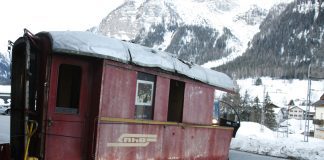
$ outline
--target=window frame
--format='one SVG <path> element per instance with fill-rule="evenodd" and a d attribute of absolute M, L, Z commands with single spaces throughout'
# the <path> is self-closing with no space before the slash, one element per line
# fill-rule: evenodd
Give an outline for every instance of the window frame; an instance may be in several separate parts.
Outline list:
<path fill-rule="evenodd" d="M 183 122 L 184 104 L 185 94 L 186 82 L 180 80 L 174 79 L 170 79 L 169 92 L 168 106 L 167 121 L 170 122 L 174 122 L 181 123 Z M 173 101 L 175 97 L 174 95 L 175 93 L 177 97 L 177 101 Z M 173 90 L 175 89 L 174 87 L 176 86 L 178 90 Z M 179 90 L 180 89 L 182 90 Z M 182 99 L 179 99 L 180 98 Z"/>
<path fill-rule="evenodd" d="M 136 86 L 135 105 L 148 106 L 152 106 L 153 104 L 154 94 L 154 90 L 155 92 L 154 87 L 155 87 L 154 82 L 150 81 L 142 80 L 137 79 Z M 138 87 L 142 84 L 146 85 L 150 85 L 150 90 L 151 90 L 149 94 L 149 99 L 147 103 L 144 102 L 144 100 L 140 101 L 139 90 L 140 87 Z"/>
<path fill-rule="evenodd" d="M 134 108 L 134 117 L 135 119 L 154 120 L 155 99 L 156 91 L 156 81 L 157 77 L 156 75 L 144 72 L 139 72 L 138 70 L 137 75 L 136 84 L 136 88 Z M 151 94 L 150 92 L 151 99 L 150 97 L 151 101 L 149 103 L 145 103 L 139 102 L 138 96 L 139 88 L 140 84 L 144 84 L 151 85 Z"/>
<path fill-rule="evenodd" d="M 54 112 L 56 113 L 63 114 L 79 114 L 80 110 L 80 104 L 81 92 L 81 88 L 83 72 L 82 67 L 78 65 L 65 63 L 62 63 L 58 65 L 58 73 L 56 89 L 56 103 Z M 70 104 L 71 103 L 76 103 L 76 106 L 59 106 L 59 103 L 63 103 L 60 101 L 62 101 L 61 96 L 63 95 L 61 91 L 61 84 L 59 83 L 65 83 L 67 79 L 70 80 L 72 80 L 73 84 L 70 86 L 69 87 L 71 90 L 70 94 L 68 94 Z M 78 73 L 77 77 L 74 76 L 77 76 L 72 74 L 76 73 L 76 70 L 72 71 L 71 77 L 63 77 L 63 79 L 61 79 L 62 77 L 60 76 L 67 76 L 65 75 L 61 75 L 62 71 L 61 73 L 61 67 L 66 67 L 74 67 L 71 69 L 78 69 L 79 75 Z M 74 84 L 75 86 L 75 78 L 77 78 L 79 80 L 76 85 L 78 85 L 77 88 L 73 87 Z M 75 96 L 75 94 L 76 94 L 77 98 L 75 102 L 71 102 L 73 101 L 73 96 Z M 65 68 L 65 70 L 63 71 L 69 71 L 67 70 L 72 68 L 70 68 Z M 65 92 L 68 90 L 66 89 L 62 91 Z M 78 93 L 73 93 L 73 92 L 78 91 Z M 65 88 L 67 87 L 62 87 Z"/>

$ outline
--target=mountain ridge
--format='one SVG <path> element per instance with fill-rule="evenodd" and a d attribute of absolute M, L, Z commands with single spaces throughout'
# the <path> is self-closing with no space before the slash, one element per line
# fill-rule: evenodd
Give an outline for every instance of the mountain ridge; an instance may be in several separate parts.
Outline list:
<path fill-rule="evenodd" d="M 172 1 L 168 0 L 161 1 L 155 0 L 148 0 L 146 1 L 128 1 L 110 13 L 103 20 L 97 28 L 96 33 L 131 41 L 154 48 L 164 50 L 175 54 L 185 60 L 194 62 L 200 64 L 219 59 L 225 56 L 231 60 L 241 55 L 247 47 L 254 34 L 258 32 L 258 26 L 266 16 L 268 11 L 273 5 L 284 1 L 278 0 L 268 1 L 262 3 L 258 1 L 228 0 L 217 1 L 213 0 L 192 0 L 184 2 L 179 0 Z M 199 38 L 197 34 L 214 35 L 214 37 L 206 36 L 206 39 Z M 213 47 L 208 49 L 204 47 Z M 207 65 L 208 68 L 213 67 Z"/>
<path fill-rule="evenodd" d="M 324 27 L 320 27 L 324 25 L 324 5 L 319 3 L 310 3 L 310 1 L 304 0 L 299 0 L 288 5 L 280 15 L 275 18 L 271 13 L 276 14 L 276 10 L 270 13 L 260 26 L 260 32 L 256 34 L 251 42 L 250 46 L 242 56 L 222 66 L 214 68 L 240 78 L 246 78 L 250 75 L 261 76 L 267 76 L 286 79 L 298 78 L 299 79 L 304 79 L 308 77 L 308 70 L 309 64 L 312 64 L 311 72 L 311 76 L 323 78 L 324 72 L 324 50 L 323 41 Z M 319 7 L 318 11 L 315 10 Z"/>
<path fill-rule="evenodd" d="M 166 1 L 148 0 L 146 1 L 140 1 L 136 6 L 134 1 L 126 3 L 122 6 L 111 13 L 107 17 L 114 15 L 114 12 L 122 13 L 115 20 L 123 19 L 127 22 L 136 22 L 134 27 L 139 27 L 138 32 L 131 32 L 135 38 L 131 38 L 132 42 L 172 53 L 182 59 L 224 72 L 233 77 L 241 78 L 267 76 L 278 78 L 289 79 L 294 78 L 303 79 L 307 78 L 307 68 L 310 63 L 314 63 L 313 75 L 320 76 L 323 74 L 320 67 L 324 67 L 323 57 L 320 53 L 324 48 L 320 45 L 323 38 L 324 29 L 320 27 L 324 16 L 322 13 L 323 5 L 321 1 L 299 0 L 283 2 L 284 1 L 267 1 L 266 7 L 262 7 L 261 2 L 251 1 L 231 0 L 224 0 L 220 2 L 211 0 L 192 0 L 181 7 L 180 1 Z M 132 14 L 128 14 L 123 12 L 124 7 L 132 7 Z M 194 7 L 198 9 L 197 13 L 185 13 L 184 10 L 189 9 L 193 9 Z M 114 33 L 101 32 L 99 27 L 98 33 L 110 36 L 115 36 Z M 103 21 L 100 26 L 109 22 L 109 24 L 115 24 L 113 20 L 107 21 Z M 122 29 L 118 34 L 128 32 Z M 309 23 L 313 20 L 319 23 Z M 155 12 L 155 9 L 163 12 Z M 303 34 L 302 30 L 307 30 Z"/>

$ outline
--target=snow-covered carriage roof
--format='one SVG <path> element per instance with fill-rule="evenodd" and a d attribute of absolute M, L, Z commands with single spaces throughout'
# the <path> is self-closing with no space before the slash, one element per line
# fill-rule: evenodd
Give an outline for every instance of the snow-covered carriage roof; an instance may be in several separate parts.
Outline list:
<path fill-rule="evenodd" d="M 53 32 L 46 32 L 52 38 L 52 48 L 54 52 L 65 53 L 95 57 L 114 60 L 124 63 L 131 63 L 145 67 L 157 67 L 167 71 L 184 75 L 192 79 L 197 80 L 224 90 L 235 92 L 235 87 L 232 79 L 228 76 L 226 74 L 202 67 L 198 65 L 185 62 L 173 56 L 169 53 L 152 49 L 144 46 L 122 41 L 104 36 L 94 34 L 90 32 L 66 31 L 55 31 Z"/>

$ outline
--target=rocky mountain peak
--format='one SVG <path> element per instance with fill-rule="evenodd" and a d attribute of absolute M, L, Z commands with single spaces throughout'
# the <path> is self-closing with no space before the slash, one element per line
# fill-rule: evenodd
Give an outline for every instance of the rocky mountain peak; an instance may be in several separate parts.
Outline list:
<path fill-rule="evenodd" d="M 243 54 L 252 38 L 259 30 L 259 26 L 269 12 L 270 8 L 284 0 L 277 0 L 262 2 L 255 0 L 189 0 L 185 1 L 181 0 L 130 0 L 125 3 L 110 13 L 105 17 L 97 28 L 91 30 L 97 33 L 125 40 L 130 40 L 137 43 L 151 47 L 168 51 L 195 63 L 202 64 L 209 68 L 223 64 Z M 207 49 L 199 49 L 194 47 L 210 47 Z M 199 35 L 206 35 L 204 38 Z M 210 65 L 206 62 L 212 62 Z M 213 61 L 220 61 L 221 63 L 215 62 Z"/>
<path fill-rule="evenodd" d="M 324 73 L 324 47 L 323 43 L 324 27 L 323 29 L 324 21 L 324 6 L 321 1 L 298 0 L 284 7 L 282 6 L 275 9 L 271 10 L 260 26 L 260 32 L 257 33 L 252 40 L 249 47 L 242 56 L 231 62 L 217 68 L 219 70 L 221 70 L 230 74 L 234 74 L 241 78 L 244 77 L 249 77 L 250 75 L 259 76 L 267 76 L 288 79 L 298 78 L 303 79 L 308 77 L 308 68 L 311 63 L 312 65 L 311 76 L 318 77 L 323 77 Z"/>
<path fill-rule="evenodd" d="M 122 5 L 116 9 L 103 19 L 98 28 L 98 32 L 105 35 L 114 37 L 126 40 L 130 40 L 135 39 L 136 35 L 143 29 L 148 31 L 151 26 L 157 24 L 163 23 L 172 24 L 177 23 L 181 23 L 181 19 L 172 8 L 167 1 L 153 0 L 148 0 L 146 1 L 127 1 Z"/>

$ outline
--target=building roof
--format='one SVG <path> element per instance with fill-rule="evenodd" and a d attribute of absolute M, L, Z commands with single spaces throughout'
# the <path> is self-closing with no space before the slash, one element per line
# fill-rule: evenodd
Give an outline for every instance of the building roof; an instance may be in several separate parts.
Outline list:
<path fill-rule="evenodd" d="M 321 100 L 317 101 L 314 103 L 313 102 L 313 106 L 318 107 L 324 107 L 324 100 Z"/>
<path fill-rule="evenodd" d="M 324 107 L 324 93 L 320 98 L 320 100 L 315 102 L 316 103 L 311 104 L 314 106 L 317 107 Z"/>
<path fill-rule="evenodd" d="M 267 105 L 273 108 L 281 108 L 273 103 L 270 103 L 268 104 Z"/>
<path fill-rule="evenodd" d="M 274 113 L 277 114 L 281 112 L 282 112 L 282 108 L 273 108 Z"/>
<path fill-rule="evenodd" d="M 290 110 L 294 108 L 298 108 L 304 111 L 306 111 L 307 106 L 294 106 L 288 109 Z M 310 108 L 309 112 L 315 112 L 315 108 L 312 106 L 310 106 Z"/>
<path fill-rule="evenodd" d="M 197 80 L 220 89 L 228 91 L 235 92 L 236 88 L 231 78 L 223 73 L 208 69 L 192 63 L 181 60 L 169 53 L 153 49 L 139 45 L 122 41 L 104 36 L 94 34 L 90 32 L 66 31 L 57 31 L 53 32 L 43 32 L 39 34 L 48 34 L 52 41 L 52 49 L 54 53 L 66 53 L 70 54 L 88 56 L 112 60 L 124 63 L 133 64 L 145 67 L 159 68 L 163 70 L 183 75 L 195 80 Z"/>

